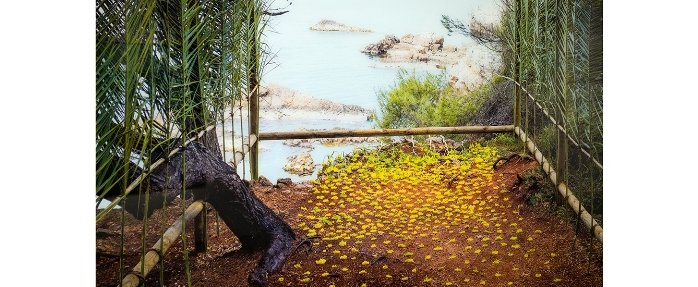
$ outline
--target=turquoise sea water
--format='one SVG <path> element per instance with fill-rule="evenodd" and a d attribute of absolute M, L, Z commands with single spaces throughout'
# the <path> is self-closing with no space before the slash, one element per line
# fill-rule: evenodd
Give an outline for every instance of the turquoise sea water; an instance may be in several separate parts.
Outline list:
<path fill-rule="evenodd" d="M 388 90 L 394 83 L 400 67 L 420 73 L 429 72 L 440 72 L 433 65 L 421 64 L 390 65 L 382 64 L 359 52 L 367 45 L 375 42 L 390 34 L 400 37 L 405 34 L 434 33 L 445 36 L 445 45 L 472 44 L 472 39 L 456 34 L 449 36 L 440 21 L 443 14 L 468 22 L 474 15 L 487 18 L 496 15 L 497 1 L 434 0 L 430 1 L 368 0 L 339 1 L 317 0 L 295 0 L 287 7 L 288 1 L 276 0 L 271 8 L 281 7 L 291 11 L 283 15 L 272 17 L 264 36 L 267 51 L 271 52 L 270 64 L 265 67 L 262 84 L 274 84 L 290 88 L 306 95 L 347 104 L 355 104 L 369 109 L 378 110 L 376 93 L 381 90 Z M 260 173 L 273 181 L 281 177 L 290 177 L 295 181 L 310 179 L 287 174 L 282 168 L 288 156 L 300 153 L 306 149 L 283 145 L 281 141 L 265 141 L 261 143 L 260 164 Z M 372 128 L 373 123 L 365 121 L 336 120 L 261 120 L 260 131 L 273 131 L 292 130 L 300 128 L 321 129 L 338 127 L 347 128 Z M 332 32 L 310 31 L 309 27 L 324 19 L 332 20 L 351 26 L 370 29 L 372 33 Z M 348 153 L 356 146 L 327 147 L 316 144 L 311 154 L 316 163 L 322 162 L 329 154 Z M 239 135 L 239 121 L 236 128 Z M 231 130 L 228 124 L 225 130 Z M 242 173 L 242 164 L 238 171 Z"/>

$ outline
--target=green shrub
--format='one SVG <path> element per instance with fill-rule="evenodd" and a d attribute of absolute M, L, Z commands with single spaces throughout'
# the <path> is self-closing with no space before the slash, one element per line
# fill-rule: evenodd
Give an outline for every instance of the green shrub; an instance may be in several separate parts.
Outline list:
<path fill-rule="evenodd" d="M 380 107 L 380 116 L 378 120 L 379 128 L 396 128 L 438 126 L 458 126 L 466 124 L 477 112 L 483 101 L 483 93 L 466 93 L 455 89 L 448 85 L 445 74 L 427 74 L 423 76 L 419 76 L 414 73 L 409 73 L 403 70 L 399 73 L 396 86 L 388 91 L 382 91 L 377 95 Z"/>
<path fill-rule="evenodd" d="M 524 146 L 521 141 L 512 134 L 507 133 L 505 134 L 496 134 L 490 139 L 483 142 L 483 146 L 491 146 L 497 148 L 502 155 L 506 152 L 525 153 Z"/>

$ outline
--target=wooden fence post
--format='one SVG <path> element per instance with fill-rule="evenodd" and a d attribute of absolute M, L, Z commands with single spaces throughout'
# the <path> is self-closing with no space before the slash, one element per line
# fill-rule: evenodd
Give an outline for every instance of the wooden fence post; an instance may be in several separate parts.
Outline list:
<path fill-rule="evenodd" d="M 195 248 L 196 252 L 206 252 L 208 245 L 208 238 L 207 209 L 206 205 L 204 202 L 202 210 L 195 218 L 194 227 L 195 228 L 194 232 Z"/>
<path fill-rule="evenodd" d="M 250 110 L 249 115 L 249 129 L 250 139 L 252 134 L 257 138 L 259 134 L 259 72 L 260 60 L 259 56 L 260 50 L 258 25 L 255 24 L 255 20 L 260 12 L 255 2 L 249 20 L 249 25 L 255 29 L 252 41 L 252 54 L 250 58 L 249 91 L 250 91 L 249 106 Z M 257 180 L 259 175 L 258 172 L 258 162 L 259 142 L 258 140 L 250 144 L 250 157 L 249 159 L 251 180 Z"/>

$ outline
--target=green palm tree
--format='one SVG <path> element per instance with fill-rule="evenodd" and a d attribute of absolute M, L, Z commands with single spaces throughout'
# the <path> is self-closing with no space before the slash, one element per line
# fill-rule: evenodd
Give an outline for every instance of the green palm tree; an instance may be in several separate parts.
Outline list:
<path fill-rule="evenodd" d="M 290 227 L 251 193 L 232 167 L 222 160 L 214 128 L 208 130 L 202 139 L 182 147 L 186 140 L 221 120 L 226 106 L 255 90 L 260 73 L 260 36 L 265 24 L 264 13 L 265 3 L 259 0 L 221 1 L 187 0 L 98 0 L 96 8 L 96 139 L 97 202 L 107 198 L 114 202 L 97 215 L 98 221 L 118 203 L 137 218 L 147 218 L 154 209 L 162 207 L 177 197 L 202 199 L 212 204 L 246 249 L 267 248 L 267 252 L 250 276 L 250 282 L 256 285 L 265 284 L 267 274 L 278 270 L 285 259 L 295 236 Z M 171 152 L 181 146 L 178 153 Z"/>

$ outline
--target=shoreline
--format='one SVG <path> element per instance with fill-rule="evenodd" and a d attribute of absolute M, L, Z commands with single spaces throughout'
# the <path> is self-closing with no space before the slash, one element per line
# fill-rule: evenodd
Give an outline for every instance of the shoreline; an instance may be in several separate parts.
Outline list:
<path fill-rule="evenodd" d="M 388 67 L 400 67 L 404 65 L 419 65 L 432 66 L 447 72 L 449 83 L 457 89 L 471 90 L 484 83 L 493 76 L 494 72 L 501 68 L 501 60 L 498 54 L 481 45 L 463 43 L 456 45 L 445 43 L 443 36 L 432 33 L 424 34 L 411 34 L 407 33 L 399 38 L 392 35 L 386 35 L 382 40 L 368 45 L 361 51 L 375 61 L 377 66 Z"/>

